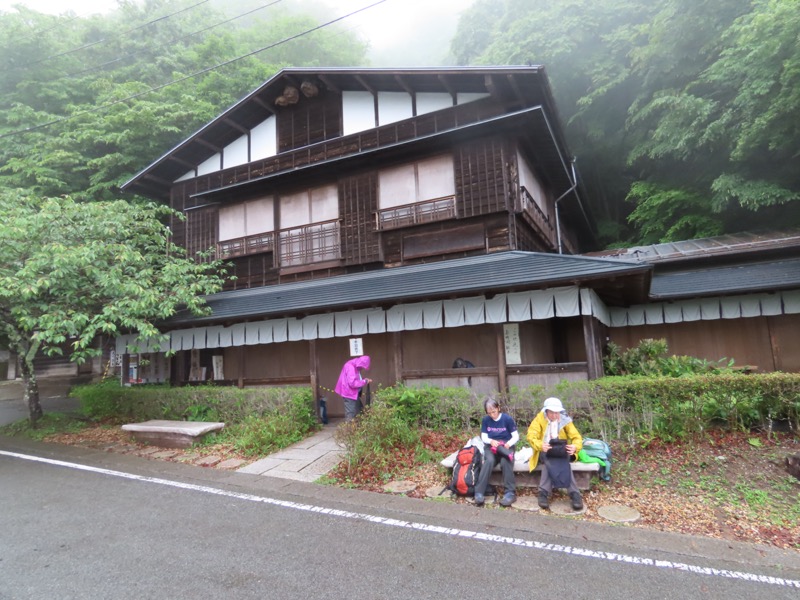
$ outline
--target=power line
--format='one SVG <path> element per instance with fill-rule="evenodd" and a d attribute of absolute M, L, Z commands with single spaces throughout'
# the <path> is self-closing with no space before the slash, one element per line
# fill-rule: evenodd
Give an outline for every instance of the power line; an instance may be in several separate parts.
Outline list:
<path fill-rule="evenodd" d="M 5 133 L 0 135 L 0 139 L 34 131 L 71 120 L 77 117 L 97 112 L 162 89 L 223 67 L 302 37 L 347 18 L 386 2 L 388 0 L 378 0 L 378 1 L 322 24 L 235 58 L 170 81 L 135 94 L 89 109 L 83 110 L 68 116 L 23 129 Z"/>
<path fill-rule="evenodd" d="M 109 38 L 102 38 L 93 42 L 55 54 L 51 55 L 35 61 L 21 65 L 13 65 L 10 70 L 16 70 L 23 69 L 34 66 L 53 59 L 65 56 L 105 43 Z M 208 0 L 200 0 L 202 1 L 169 14 L 158 17 L 152 20 L 136 26 L 125 31 L 110 38 L 117 37 L 131 33 L 154 24 L 195 8 L 210 1 Z"/>
<path fill-rule="evenodd" d="M 284 0 L 274 0 L 274 1 L 228 19 L 219 22 L 199 30 L 167 41 L 156 48 L 150 48 L 147 50 L 157 50 L 213 29 L 277 4 Z M 119 56 L 110 61 L 97 65 L 59 77 L 58 79 L 72 78 L 99 70 L 131 57 L 144 53 L 146 50 L 139 50 L 123 55 Z"/>

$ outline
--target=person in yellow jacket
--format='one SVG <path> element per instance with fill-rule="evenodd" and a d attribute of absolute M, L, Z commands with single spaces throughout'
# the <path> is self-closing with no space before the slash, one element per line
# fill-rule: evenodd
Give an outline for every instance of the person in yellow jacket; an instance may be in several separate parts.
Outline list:
<path fill-rule="evenodd" d="M 530 471 L 534 470 L 538 463 L 542 465 L 538 497 L 538 505 L 544 509 L 549 508 L 549 500 L 553 487 L 562 487 L 567 489 L 574 510 L 581 510 L 583 506 L 582 497 L 576 483 L 569 464 L 576 459 L 577 454 L 583 447 L 583 438 L 566 412 L 559 398 L 550 397 L 545 400 L 542 411 L 537 414 L 528 429 L 527 438 L 534 452 L 530 460 Z M 567 443 L 550 443 L 554 440 L 562 440 Z"/>

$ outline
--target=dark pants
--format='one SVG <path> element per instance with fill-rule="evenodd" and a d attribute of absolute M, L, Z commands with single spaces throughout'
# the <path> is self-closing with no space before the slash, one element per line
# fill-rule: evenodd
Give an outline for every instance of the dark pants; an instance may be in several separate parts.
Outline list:
<path fill-rule="evenodd" d="M 551 494 L 553 489 L 553 483 L 550 477 L 547 464 L 548 458 L 543 452 L 539 456 L 538 462 L 541 466 L 541 476 L 539 488 L 539 491 Z M 566 488 L 569 493 L 576 492 L 580 493 L 570 467 L 569 470 L 569 484 Z"/>
<path fill-rule="evenodd" d="M 505 493 L 515 493 L 516 485 L 512 462 L 504 455 L 492 453 L 490 445 L 484 445 L 484 458 L 478 481 L 475 487 L 475 493 L 485 495 L 493 468 L 499 461 L 503 477 L 503 484 Z"/>

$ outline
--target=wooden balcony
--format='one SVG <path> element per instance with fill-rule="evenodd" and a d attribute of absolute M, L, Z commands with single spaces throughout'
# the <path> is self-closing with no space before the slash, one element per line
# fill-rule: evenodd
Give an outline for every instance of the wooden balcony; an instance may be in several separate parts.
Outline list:
<path fill-rule="evenodd" d="M 386 230 L 450 219 L 457 217 L 455 196 L 448 196 L 411 204 L 402 205 L 377 211 L 376 216 L 376 226 L 378 230 Z"/>
<path fill-rule="evenodd" d="M 279 263 L 281 267 L 295 266 L 330 260 L 337 260 L 341 258 L 340 226 L 338 219 L 291 228 L 283 229 L 278 232 L 278 251 Z"/>
<path fill-rule="evenodd" d="M 555 248 L 557 244 L 555 228 L 547 215 L 543 212 L 527 189 L 523 185 L 520 189 L 520 195 L 521 211 L 526 221 L 531 225 L 544 241 L 546 241 L 551 247 Z"/>
<path fill-rule="evenodd" d="M 272 232 L 263 233 L 222 241 L 217 243 L 217 259 L 228 259 L 234 257 L 273 251 L 274 249 L 274 236 Z"/>

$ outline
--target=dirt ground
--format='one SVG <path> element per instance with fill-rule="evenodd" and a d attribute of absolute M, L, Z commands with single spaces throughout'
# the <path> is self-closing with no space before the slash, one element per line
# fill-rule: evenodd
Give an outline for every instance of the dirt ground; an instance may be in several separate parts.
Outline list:
<path fill-rule="evenodd" d="M 642 515 L 639 521 L 625 525 L 769 545 L 800 551 L 800 482 L 785 470 L 785 457 L 800 452 L 800 439 L 788 434 L 767 435 L 714 433 L 702 439 L 668 444 L 660 442 L 627 446 L 621 444 L 613 446 L 612 481 L 595 480 L 590 491 L 584 492 L 585 514 L 567 517 L 607 523 L 598 513 L 598 507 L 617 504 L 634 508 Z M 61 433 L 48 436 L 44 441 L 141 454 L 150 458 L 151 447 L 135 443 L 118 427 L 91 426 L 76 433 Z M 418 464 L 411 453 L 403 463 L 416 466 L 392 474 L 392 478 L 412 481 L 417 488 L 408 495 L 423 498 L 428 488 L 448 485 L 449 473 L 434 460 Z M 331 473 L 327 479 L 340 485 L 377 492 L 387 483 L 386 474 L 367 469 L 355 474 L 340 468 Z M 230 446 L 216 445 L 179 451 L 167 460 L 185 461 L 192 457 L 211 454 L 250 461 L 255 459 L 238 455 Z M 446 455 L 463 445 L 461 437 L 427 433 L 422 443 L 438 456 Z M 536 489 L 519 488 L 518 497 L 535 495 Z M 486 510 L 503 510 L 487 503 Z M 455 502 L 467 502 L 462 497 Z"/>

